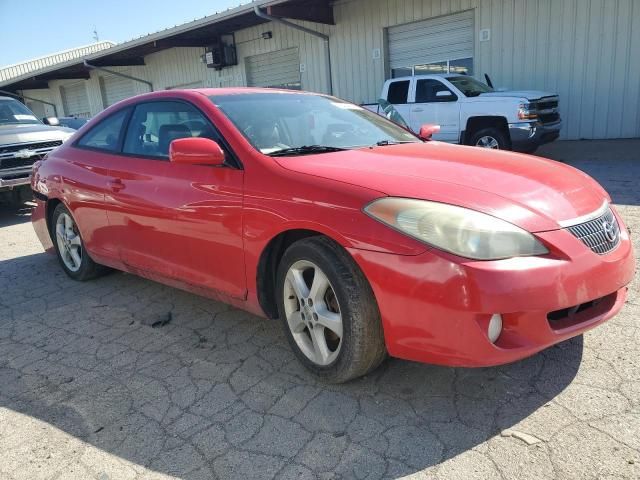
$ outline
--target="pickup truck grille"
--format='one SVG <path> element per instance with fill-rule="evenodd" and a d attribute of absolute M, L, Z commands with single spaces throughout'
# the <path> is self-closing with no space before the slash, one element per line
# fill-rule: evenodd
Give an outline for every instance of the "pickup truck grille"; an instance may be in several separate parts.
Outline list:
<path fill-rule="evenodd" d="M 5 158 L 11 154 L 26 149 L 34 151 L 38 151 L 37 153 L 42 153 L 38 150 L 44 150 L 49 151 L 62 144 L 62 140 L 54 141 L 31 143 L 16 144 L 5 146 L 0 146 L 0 157 Z"/>
<path fill-rule="evenodd" d="M 567 227 L 567 230 L 580 240 L 594 252 L 601 255 L 609 252 L 616 248 L 620 242 L 620 229 L 614 214 L 610 208 L 605 213 L 597 218 L 574 226 Z"/>
<path fill-rule="evenodd" d="M 0 169 L 10 169 L 14 168 L 25 167 L 33 165 L 36 161 L 42 159 L 44 156 L 44 154 L 40 154 L 27 158 L 28 159 L 10 158 L 0 159 Z M 0 170 L 0 176 L 2 173 Z"/>
<path fill-rule="evenodd" d="M 535 110 L 537 111 L 539 120 L 543 123 L 553 123 L 559 121 L 560 117 L 558 111 L 558 104 L 559 104 L 557 96 L 553 96 L 549 97 L 544 97 L 534 102 L 532 102 L 535 106 Z"/>

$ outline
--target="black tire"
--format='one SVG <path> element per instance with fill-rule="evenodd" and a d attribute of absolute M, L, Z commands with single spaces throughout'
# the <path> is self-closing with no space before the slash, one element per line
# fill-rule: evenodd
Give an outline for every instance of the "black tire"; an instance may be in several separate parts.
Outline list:
<path fill-rule="evenodd" d="M 469 139 L 467 144 L 473 146 L 477 146 L 481 148 L 488 148 L 477 144 L 481 139 L 486 138 L 491 138 L 495 140 L 498 146 L 497 149 L 502 150 L 511 150 L 511 145 L 507 134 L 503 131 L 497 128 L 491 128 L 484 128 L 477 131 L 472 134 Z"/>
<path fill-rule="evenodd" d="M 386 357 L 383 329 L 377 303 L 372 290 L 366 278 L 355 262 L 345 250 L 328 238 L 317 236 L 297 241 L 286 250 L 279 265 L 277 275 L 276 302 L 285 333 L 293 351 L 302 364 L 311 372 L 325 381 L 332 383 L 341 383 L 362 376 L 375 369 Z M 343 331 L 342 342 L 336 358 L 330 364 L 323 366 L 313 362 L 306 356 L 295 341 L 286 317 L 284 301 L 286 275 L 290 268 L 298 261 L 311 262 L 319 267 L 326 276 L 337 300 L 342 318 Z"/>
<path fill-rule="evenodd" d="M 106 267 L 95 263 L 89 256 L 84 247 L 84 243 L 81 237 L 74 218 L 64 204 L 60 203 L 56 207 L 52 215 L 51 226 L 51 233 L 52 239 L 59 262 L 66 274 L 71 278 L 78 281 L 86 281 L 102 275 L 110 270 Z M 82 248 L 80 267 L 75 271 L 71 270 L 65 263 L 62 257 L 56 235 L 56 227 L 59 217 L 63 214 L 68 215 L 73 221 L 75 230 L 81 242 Z"/>

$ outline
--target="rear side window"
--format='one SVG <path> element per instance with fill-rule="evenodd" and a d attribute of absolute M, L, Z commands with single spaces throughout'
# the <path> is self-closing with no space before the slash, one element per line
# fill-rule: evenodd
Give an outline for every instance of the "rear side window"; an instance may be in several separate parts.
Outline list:
<path fill-rule="evenodd" d="M 387 101 L 392 104 L 406 104 L 408 96 L 410 82 L 411 81 L 407 80 L 392 82 L 389 85 L 387 97 Z"/>
<path fill-rule="evenodd" d="M 210 122 L 201 112 L 191 105 L 183 102 L 171 101 L 159 101 L 140 104 L 136 106 L 128 127 L 122 153 L 149 157 L 168 158 L 170 142 L 178 138 L 195 137 L 205 137 L 220 143 L 221 138 Z"/>
<path fill-rule="evenodd" d="M 129 110 L 125 109 L 117 112 L 101 121 L 87 132 L 77 143 L 78 146 L 88 148 L 110 152 L 115 152 L 119 150 L 123 133 L 123 127 Z"/>

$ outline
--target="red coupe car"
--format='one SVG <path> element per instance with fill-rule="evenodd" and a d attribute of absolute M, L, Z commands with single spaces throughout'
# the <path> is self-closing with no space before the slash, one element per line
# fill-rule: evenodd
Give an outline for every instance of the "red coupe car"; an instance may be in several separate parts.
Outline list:
<path fill-rule="evenodd" d="M 489 366 L 515 361 L 583 332 L 611 318 L 622 306 L 636 266 L 628 232 L 605 191 L 594 180 L 574 168 L 541 158 L 427 141 L 429 127 L 418 137 L 386 119 L 350 103 L 325 95 L 267 89 L 234 88 L 155 92 L 125 100 L 105 110 L 34 167 L 32 184 L 37 200 L 32 222 L 45 249 L 56 252 L 63 270 L 75 280 L 88 280 L 112 267 L 220 300 L 262 316 L 281 319 L 292 350 L 307 368 L 327 381 L 342 382 L 372 371 L 387 355 L 416 361 L 459 366 Z"/>

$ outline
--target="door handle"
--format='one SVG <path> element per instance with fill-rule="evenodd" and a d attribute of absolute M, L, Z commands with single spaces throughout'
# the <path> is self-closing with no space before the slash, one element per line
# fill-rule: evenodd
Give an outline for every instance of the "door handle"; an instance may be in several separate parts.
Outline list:
<path fill-rule="evenodd" d="M 412 109 L 412 112 L 422 112 L 424 111 L 423 108 L 416 108 Z"/>
<path fill-rule="evenodd" d="M 125 184 L 123 183 L 121 179 L 117 178 L 116 179 L 109 181 L 108 184 L 109 187 L 112 192 L 116 193 L 124 189 L 125 188 Z"/>

